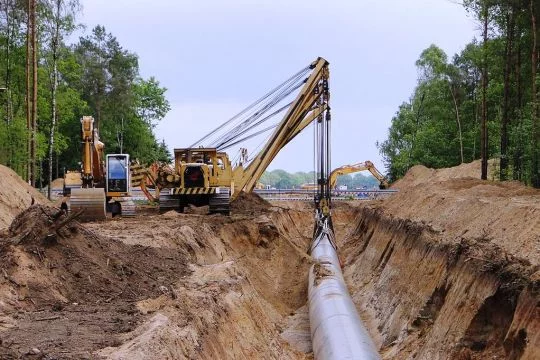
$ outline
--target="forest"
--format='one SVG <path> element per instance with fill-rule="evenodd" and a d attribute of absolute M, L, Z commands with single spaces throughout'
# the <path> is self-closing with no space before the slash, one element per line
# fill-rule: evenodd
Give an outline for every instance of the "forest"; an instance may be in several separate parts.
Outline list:
<path fill-rule="evenodd" d="M 495 159 L 498 164 L 496 175 L 502 180 L 516 180 L 540 188 L 540 161 L 539 96 L 540 82 L 538 40 L 539 35 L 538 22 L 540 5 L 535 0 L 465 0 L 462 4 L 479 27 L 479 36 L 466 45 L 461 52 L 450 57 L 438 45 L 431 45 L 422 52 L 416 62 L 418 73 L 418 83 L 410 99 L 401 104 L 393 119 L 386 140 L 376 143 L 382 156 L 390 179 L 395 180 L 403 176 L 410 167 L 419 163 L 434 168 L 448 167 L 482 158 L 482 178 L 486 179 L 488 159 Z"/>
<path fill-rule="evenodd" d="M 145 79 L 139 75 L 138 55 L 122 47 L 117 39 L 102 26 L 97 26 L 84 32 L 84 26 L 77 23 L 77 17 L 82 10 L 79 0 L 0 0 L 0 164 L 7 165 L 33 185 L 39 187 L 62 175 L 64 169 L 76 169 L 81 158 L 81 127 L 80 118 L 84 115 L 92 115 L 107 153 L 124 152 L 144 162 L 159 160 L 166 161 L 171 157 L 164 143 L 157 140 L 152 130 L 169 110 L 170 106 L 165 96 L 166 91 L 154 77 Z"/>

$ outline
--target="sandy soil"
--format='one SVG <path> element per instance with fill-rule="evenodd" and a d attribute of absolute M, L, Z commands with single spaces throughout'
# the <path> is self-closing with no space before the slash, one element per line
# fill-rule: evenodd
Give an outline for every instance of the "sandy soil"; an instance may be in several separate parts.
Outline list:
<path fill-rule="evenodd" d="M 64 179 L 62 178 L 57 178 L 52 181 L 51 186 L 52 189 L 62 189 L 64 184 Z"/>
<path fill-rule="evenodd" d="M 540 357 L 540 275 L 539 271 L 540 249 L 540 192 L 515 182 L 485 182 L 478 180 L 479 162 L 448 169 L 435 170 L 416 165 L 395 187 L 400 192 L 381 202 L 365 203 L 359 209 L 355 229 L 342 240 L 341 252 L 346 254 L 345 275 L 358 308 L 367 322 L 384 358 L 417 359 L 536 359 Z"/>
<path fill-rule="evenodd" d="M 170 212 L 160 215 L 150 207 L 140 208 L 137 217 L 82 224 L 74 222 L 55 230 L 66 217 L 54 208 L 22 202 L 16 209 L 9 198 L 2 192 L 0 212 L 9 228 L 0 233 L 0 359 L 312 359 L 306 302 L 308 269 L 311 260 L 306 254 L 314 223 L 310 202 L 268 203 L 253 195 L 242 195 L 232 207 L 232 216 L 200 215 L 195 207 L 187 215 Z M 437 171 L 417 166 L 395 186 L 400 191 L 385 201 L 334 203 L 333 216 L 345 277 L 356 305 L 384 359 L 535 359 L 540 355 L 539 275 L 540 225 L 539 192 L 515 183 L 482 182 L 474 178 L 479 167 L 474 163 Z M 28 190 L 21 179 L 8 184 L 21 200 Z"/>
<path fill-rule="evenodd" d="M 12 170 L 0 164 L 0 231 L 4 228 L 8 227 L 18 213 L 30 206 L 32 202 L 41 204 L 45 204 L 49 201 L 38 191 L 29 185 L 23 180 Z"/>
<path fill-rule="evenodd" d="M 241 204 L 234 204 L 235 213 L 232 217 L 169 213 L 159 215 L 149 212 L 133 219 L 119 219 L 101 223 L 73 224 L 59 232 L 55 242 L 51 243 L 48 237 L 50 224 L 56 216 L 58 210 L 35 205 L 20 214 L 0 241 L 0 273 L 0 358 L 37 358 L 44 356 L 61 359 L 102 358 L 122 359 L 205 358 L 311 358 L 309 341 L 281 335 L 288 327 L 288 318 L 306 303 L 307 270 L 311 259 L 305 254 L 311 228 L 304 225 L 312 219 L 304 212 L 272 208 L 261 199 L 244 197 Z M 303 323 L 303 338 L 309 338 L 309 331 Z"/>

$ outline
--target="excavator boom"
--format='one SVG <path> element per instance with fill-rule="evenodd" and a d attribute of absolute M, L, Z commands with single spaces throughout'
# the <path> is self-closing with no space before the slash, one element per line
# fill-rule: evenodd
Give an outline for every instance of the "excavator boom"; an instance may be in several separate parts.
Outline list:
<path fill-rule="evenodd" d="M 345 165 L 335 169 L 331 173 L 329 179 L 330 188 L 335 188 L 337 183 L 338 176 L 357 172 L 366 170 L 370 172 L 380 183 L 380 188 L 383 189 L 387 188 L 389 185 L 386 177 L 379 172 L 371 161 L 367 161 L 349 165 Z"/>

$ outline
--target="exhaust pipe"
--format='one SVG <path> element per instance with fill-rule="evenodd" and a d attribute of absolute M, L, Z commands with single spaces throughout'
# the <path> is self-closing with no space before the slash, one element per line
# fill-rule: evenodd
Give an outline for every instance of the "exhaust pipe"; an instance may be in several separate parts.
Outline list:
<path fill-rule="evenodd" d="M 354 304 L 349 295 L 341 270 L 335 244 L 334 235 L 329 217 L 318 221 L 317 229 L 309 250 L 315 263 L 310 270 L 309 276 L 308 297 L 310 326 L 313 351 L 315 360 L 355 359 L 364 360 L 381 359 L 357 312 Z"/>

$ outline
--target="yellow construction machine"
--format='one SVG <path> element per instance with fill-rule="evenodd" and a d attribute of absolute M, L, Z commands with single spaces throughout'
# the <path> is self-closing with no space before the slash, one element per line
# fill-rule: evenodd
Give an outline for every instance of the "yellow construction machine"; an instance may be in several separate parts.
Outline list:
<path fill-rule="evenodd" d="M 80 170 L 68 171 L 64 176 L 64 196 L 63 207 L 67 207 L 72 212 L 83 211 L 79 219 L 86 220 L 105 220 L 107 211 L 114 215 L 133 216 L 135 207 L 130 197 L 130 162 L 128 154 L 109 154 L 104 158 L 104 145 L 99 139 L 98 131 L 94 127 L 94 119 L 90 116 L 82 116 L 81 121 L 82 158 Z"/>
<path fill-rule="evenodd" d="M 208 204 L 210 213 L 229 214 L 230 201 L 235 199 L 241 191 L 250 192 L 256 187 L 260 177 L 281 149 L 312 122 L 322 125 L 323 119 L 330 120 L 329 96 L 329 64 L 324 58 L 318 58 L 308 66 L 301 70 L 272 91 L 188 148 L 174 149 L 174 167 L 165 166 L 153 173 L 148 171 L 145 176 L 138 176 L 135 184 L 143 187 L 149 182 L 156 185 L 156 196 L 164 189 L 169 189 L 167 194 L 161 194 L 159 198 L 160 211 L 176 210 L 181 212 L 187 204 L 200 206 Z M 240 148 L 240 159 L 233 165 L 228 155 L 224 150 L 248 140 L 257 135 L 270 130 L 274 130 L 250 160 L 246 149 Z M 286 112 L 283 118 L 277 123 L 261 130 L 258 126 L 282 112 Z M 289 103 L 275 110 L 280 101 Z M 299 88 L 297 95 L 293 98 L 294 94 Z M 206 140 L 210 145 L 202 144 Z M 233 128 L 227 129 L 227 124 Z"/>
<path fill-rule="evenodd" d="M 374 165 L 371 161 L 367 161 L 349 165 L 345 165 L 335 169 L 330 173 L 329 180 L 330 189 L 334 189 L 336 187 L 337 181 L 338 176 L 367 170 L 379 181 L 380 185 L 379 184 L 380 189 L 385 189 L 389 187 L 388 181 L 384 175 L 378 171 Z"/>

